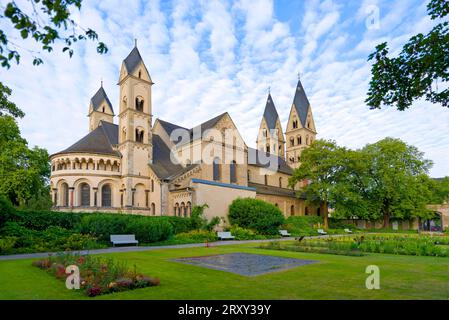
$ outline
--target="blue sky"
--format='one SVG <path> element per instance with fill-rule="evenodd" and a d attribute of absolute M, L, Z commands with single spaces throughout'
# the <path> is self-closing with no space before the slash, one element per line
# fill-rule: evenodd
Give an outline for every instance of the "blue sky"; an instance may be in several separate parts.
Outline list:
<path fill-rule="evenodd" d="M 82 26 L 94 28 L 110 50 L 104 57 L 96 54 L 94 45 L 79 44 L 72 60 L 57 50 L 51 55 L 43 55 L 45 65 L 32 67 L 30 57 L 24 54 L 22 64 L 0 72 L 1 80 L 6 82 L 14 91 L 12 99 L 26 111 L 26 117 L 19 122 L 22 131 L 30 144 L 47 148 L 52 153 L 64 149 L 86 134 L 88 129 L 87 112 L 90 98 L 98 88 L 102 78 L 109 97 L 117 110 L 118 93 L 117 81 L 121 62 L 133 47 L 134 38 L 138 38 L 138 46 L 153 80 L 153 119 L 160 118 L 187 127 L 191 127 L 225 111 L 229 112 L 249 146 L 254 146 L 269 87 L 282 122 L 284 130 L 292 102 L 298 71 L 311 102 L 319 138 L 336 140 L 338 144 L 353 148 L 359 148 L 388 136 L 399 138 L 418 147 L 434 164 L 431 175 L 437 177 L 449 175 L 449 110 L 423 101 L 417 101 L 413 108 L 404 112 L 388 109 L 371 111 L 364 102 L 370 77 L 370 66 L 366 59 L 377 44 L 388 41 L 393 53 L 397 53 L 405 42 L 414 34 L 429 31 L 435 23 L 426 14 L 427 1 L 409 0 L 390 1 L 386 0 L 340 1 L 335 0 L 279 1 L 262 0 L 254 1 L 132 1 L 106 0 L 102 1 L 84 1 L 81 12 L 74 11 L 75 20 Z M 15 41 L 30 49 L 36 48 L 32 42 L 21 42 L 15 34 Z M 372 20 L 378 11 L 379 19 Z"/>

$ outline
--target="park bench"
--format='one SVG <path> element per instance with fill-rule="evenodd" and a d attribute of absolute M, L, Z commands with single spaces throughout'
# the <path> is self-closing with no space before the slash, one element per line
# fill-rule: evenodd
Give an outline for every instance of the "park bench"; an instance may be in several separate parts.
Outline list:
<path fill-rule="evenodd" d="M 286 230 L 279 230 L 280 235 L 283 237 L 289 237 L 292 235 Z"/>
<path fill-rule="evenodd" d="M 236 238 L 233 236 L 232 236 L 231 232 L 217 232 L 217 237 L 218 235 L 219 240 L 232 240 Z"/>
<path fill-rule="evenodd" d="M 135 244 L 136 246 L 138 245 L 138 241 L 135 239 L 135 235 L 134 234 L 130 234 L 128 235 L 110 235 L 110 241 L 113 245 L 114 246 L 117 244 Z"/>
<path fill-rule="evenodd" d="M 343 230 L 347 233 L 353 233 L 352 230 L 351 230 L 347 228 Z"/>
<path fill-rule="evenodd" d="M 323 229 L 317 229 L 318 234 L 323 235 L 327 235 L 327 231 L 326 233 Z"/>

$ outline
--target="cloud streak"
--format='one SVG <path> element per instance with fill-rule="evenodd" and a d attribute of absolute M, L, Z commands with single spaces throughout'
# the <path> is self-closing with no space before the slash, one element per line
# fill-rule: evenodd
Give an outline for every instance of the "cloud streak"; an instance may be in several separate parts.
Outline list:
<path fill-rule="evenodd" d="M 47 148 L 51 153 L 66 148 L 87 133 L 88 126 L 87 115 L 89 100 L 98 88 L 102 77 L 108 96 L 118 112 L 118 89 L 116 85 L 121 62 L 133 47 L 135 38 L 154 82 L 153 91 L 153 115 L 189 128 L 225 111 L 229 112 L 249 146 L 254 147 L 269 85 L 284 128 L 288 117 L 299 72 L 312 105 L 319 138 L 332 139 L 345 146 L 357 148 L 388 136 L 400 138 L 424 151 L 427 157 L 435 162 L 431 175 L 436 176 L 449 175 L 447 160 L 449 156 L 449 110 L 419 100 L 411 110 L 401 112 L 391 109 L 370 111 L 364 102 L 370 76 L 370 66 L 365 59 L 377 44 L 388 40 L 393 51 L 399 50 L 404 42 L 415 33 L 428 31 L 434 24 L 428 19 L 423 1 L 409 0 L 394 2 L 383 0 L 370 0 L 351 2 L 323 0 L 303 1 L 300 9 L 279 15 L 286 3 L 266 0 L 229 2 L 225 1 L 127 1 L 107 0 L 96 3 L 85 1 L 81 11 L 74 16 L 81 25 L 92 27 L 111 50 L 104 56 L 98 56 L 93 45 L 79 44 L 72 60 L 57 52 L 44 56 L 45 65 L 35 68 L 24 55 L 22 64 L 9 71 L 1 70 L 1 79 L 14 90 L 13 99 L 27 114 L 19 123 L 23 134 L 31 144 Z M 366 7 L 373 4 L 380 7 L 380 29 L 370 30 L 366 28 Z"/>

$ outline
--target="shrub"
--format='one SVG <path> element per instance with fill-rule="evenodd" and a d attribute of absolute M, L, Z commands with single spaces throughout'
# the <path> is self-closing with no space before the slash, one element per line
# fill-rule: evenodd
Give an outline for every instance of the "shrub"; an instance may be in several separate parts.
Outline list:
<path fill-rule="evenodd" d="M 135 234 L 139 242 L 148 243 L 166 240 L 173 234 L 173 227 L 167 219 L 156 217 L 137 216 L 113 214 L 92 214 L 83 216 L 78 227 L 80 232 L 86 234 L 90 234 L 103 241 L 110 241 L 110 234 Z"/>
<path fill-rule="evenodd" d="M 231 233 L 235 238 L 235 240 L 259 240 L 266 239 L 266 237 L 262 235 L 257 234 L 256 232 L 250 229 L 246 229 L 238 226 L 234 226 L 229 230 Z"/>
<path fill-rule="evenodd" d="M 17 241 L 17 237 L 3 237 L 5 238 L 0 238 L 0 254 L 10 253 L 15 245 Z"/>
<path fill-rule="evenodd" d="M 15 210 L 11 203 L 9 199 L 2 195 L 0 195 L 0 229 L 9 219 L 10 221 L 15 212 Z"/>
<path fill-rule="evenodd" d="M 283 227 L 290 233 L 295 236 L 308 236 L 317 235 L 317 231 L 316 228 L 318 224 L 323 224 L 323 218 L 318 216 L 292 216 L 287 219 L 285 224 Z"/>
<path fill-rule="evenodd" d="M 237 225 L 241 227 L 256 230 L 259 234 L 276 235 L 279 233 L 278 229 L 285 221 L 283 214 L 276 206 L 258 199 L 246 198 L 238 198 L 232 202 L 229 208 L 229 220 L 232 226 Z"/>
<path fill-rule="evenodd" d="M 182 233 L 175 235 L 173 239 L 177 242 L 182 243 L 199 243 L 207 241 L 211 242 L 219 240 L 215 232 L 204 230 L 194 230 L 186 233 Z"/>

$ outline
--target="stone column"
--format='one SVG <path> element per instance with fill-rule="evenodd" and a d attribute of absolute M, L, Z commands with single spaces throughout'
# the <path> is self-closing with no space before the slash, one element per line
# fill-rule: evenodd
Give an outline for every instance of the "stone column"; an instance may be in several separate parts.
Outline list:
<path fill-rule="evenodd" d="M 94 193 L 94 199 L 93 206 L 96 207 L 97 207 L 97 197 L 98 189 L 99 188 L 96 187 L 92 188 Z"/>
<path fill-rule="evenodd" d="M 70 197 L 69 200 L 70 198 L 69 202 L 69 206 L 72 207 L 74 206 L 74 187 L 70 187 L 69 190 Z"/>
<path fill-rule="evenodd" d="M 56 208 L 58 206 L 57 195 L 57 188 L 53 188 L 53 203 Z"/>
<path fill-rule="evenodd" d="M 136 189 L 134 188 L 132 188 L 131 191 L 131 206 L 134 207 L 135 205 L 135 193 Z"/>

